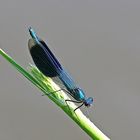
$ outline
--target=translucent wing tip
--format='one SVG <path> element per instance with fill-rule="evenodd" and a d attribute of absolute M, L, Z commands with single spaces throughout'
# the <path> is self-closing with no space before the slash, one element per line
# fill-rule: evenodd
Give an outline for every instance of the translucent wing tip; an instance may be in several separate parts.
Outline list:
<path fill-rule="evenodd" d="M 36 44 L 36 42 L 31 38 L 30 40 L 29 38 L 28 45 L 29 50 L 31 50 Z"/>

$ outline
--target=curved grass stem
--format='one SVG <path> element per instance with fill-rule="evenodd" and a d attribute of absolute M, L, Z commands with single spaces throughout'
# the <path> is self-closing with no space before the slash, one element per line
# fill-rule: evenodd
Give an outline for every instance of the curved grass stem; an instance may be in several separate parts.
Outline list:
<path fill-rule="evenodd" d="M 44 76 L 35 66 L 29 66 L 30 71 L 28 71 L 23 68 L 18 64 L 7 54 L 1 49 L 0 50 L 0 54 L 10 63 L 23 75 L 37 87 L 46 95 L 55 103 L 73 120 L 94 140 L 109 140 L 109 138 L 98 129 L 86 116 L 82 113 L 80 109 L 76 110 L 76 112 L 74 112 L 74 110 L 76 107 L 75 103 L 69 102 L 68 105 L 66 104 L 65 100 L 70 98 L 63 92 L 65 91 L 60 91 L 53 94 L 54 93 L 50 94 L 47 93 L 53 92 L 60 89 L 60 87 L 55 83 L 54 83 L 52 79 Z"/>

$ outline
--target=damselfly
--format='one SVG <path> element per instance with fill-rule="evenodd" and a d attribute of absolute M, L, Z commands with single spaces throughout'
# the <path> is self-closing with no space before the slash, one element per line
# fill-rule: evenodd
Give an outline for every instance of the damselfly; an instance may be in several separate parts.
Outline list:
<path fill-rule="evenodd" d="M 84 91 L 79 87 L 78 87 L 69 75 L 61 65 L 54 55 L 48 47 L 46 43 L 42 40 L 40 40 L 32 28 L 30 26 L 29 31 L 32 38 L 30 39 L 29 40 L 28 44 L 30 52 L 34 62 L 37 67 L 45 76 L 53 78 L 56 77 L 60 78 L 59 79 L 65 87 L 67 89 L 61 89 L 57 91 L 63 90 L 73 97 L 76 100 L 65 100 L 66 102 L 68 101 L 70 102 L 81 103 L 80 106 L 73 110 L 75 111 L 79 108 L 84 105 L 87 107 L 88 107 L 93 103 L 93 99 L 92 97 L 86 98 Z"/>

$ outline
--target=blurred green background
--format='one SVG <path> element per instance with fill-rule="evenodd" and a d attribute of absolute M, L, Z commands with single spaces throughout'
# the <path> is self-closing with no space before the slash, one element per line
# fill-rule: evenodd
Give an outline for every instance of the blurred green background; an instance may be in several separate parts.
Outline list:
<path fill-rule="evenodd" d="M 84 89 L 87 95 L 94 97 L 94 105 L 89 110 L 89 115 L 92 121 L 108 136 L 113 140 L 125 140 L 140 139 L 140 119 L 140 60 L 140 1 L 136 0 L 120 0 L 116 1 L 106 0 L 97 1 L 89 0 L 73 0 L 69 1 L 65 0 L 42 0 L 38 1 L 28 0 L 20 1 L 22 0 L 0 0 L 0 47 L 13 57 L 17 62 L 26 68 L 29 63 L 33 63 L 27 47 L 27 43 L 29 38 L 28 27 L 32 26 L 40 37 L 46 41 L 53 52 L 79 85 Z M 0 139 L 3 140 L 64 140 L 86 140 L 90 139 L 83 131 L 46 97 L 41 97 L 41 92 L 35 87 L 0 56 Z M 82 109 L 86 114 L 86 108 Z"/>

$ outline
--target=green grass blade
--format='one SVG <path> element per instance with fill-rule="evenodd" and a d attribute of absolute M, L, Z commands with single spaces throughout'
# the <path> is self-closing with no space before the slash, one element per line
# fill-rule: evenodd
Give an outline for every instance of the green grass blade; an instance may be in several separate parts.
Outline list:
<path fill-rule="evenodd" d="M 68 106 L 65 102 L 66 99 L 70 99 L 69 98 L 63 91 L 55 93 L 49 94 L 48 96 L 48 93 L 53 92 L 60 89 L 60 88 L 57 84 L 52 81 L 52 79 L 46 77 L 34 66 L 30 66 L 30 71 L 31 72 L 27 71 L 18 64 L 7 54 L 1 49 L 0 50 L 0 55 L 1 55 L 10 63 L 23 75 L 37 87 L 42 91 L 43 91 L 44 95 L 46 95 L 60 107 L 62 108 L 65 113 L 81 127 L 93 140 L 109 140 L 109 138 L 100 131 L 86 116 L 82 113 L 80 109 L 76 110 L 76 112 L 73 111 L 76 107 L 74 103 L 70 102 L 69 101 Z"/>

